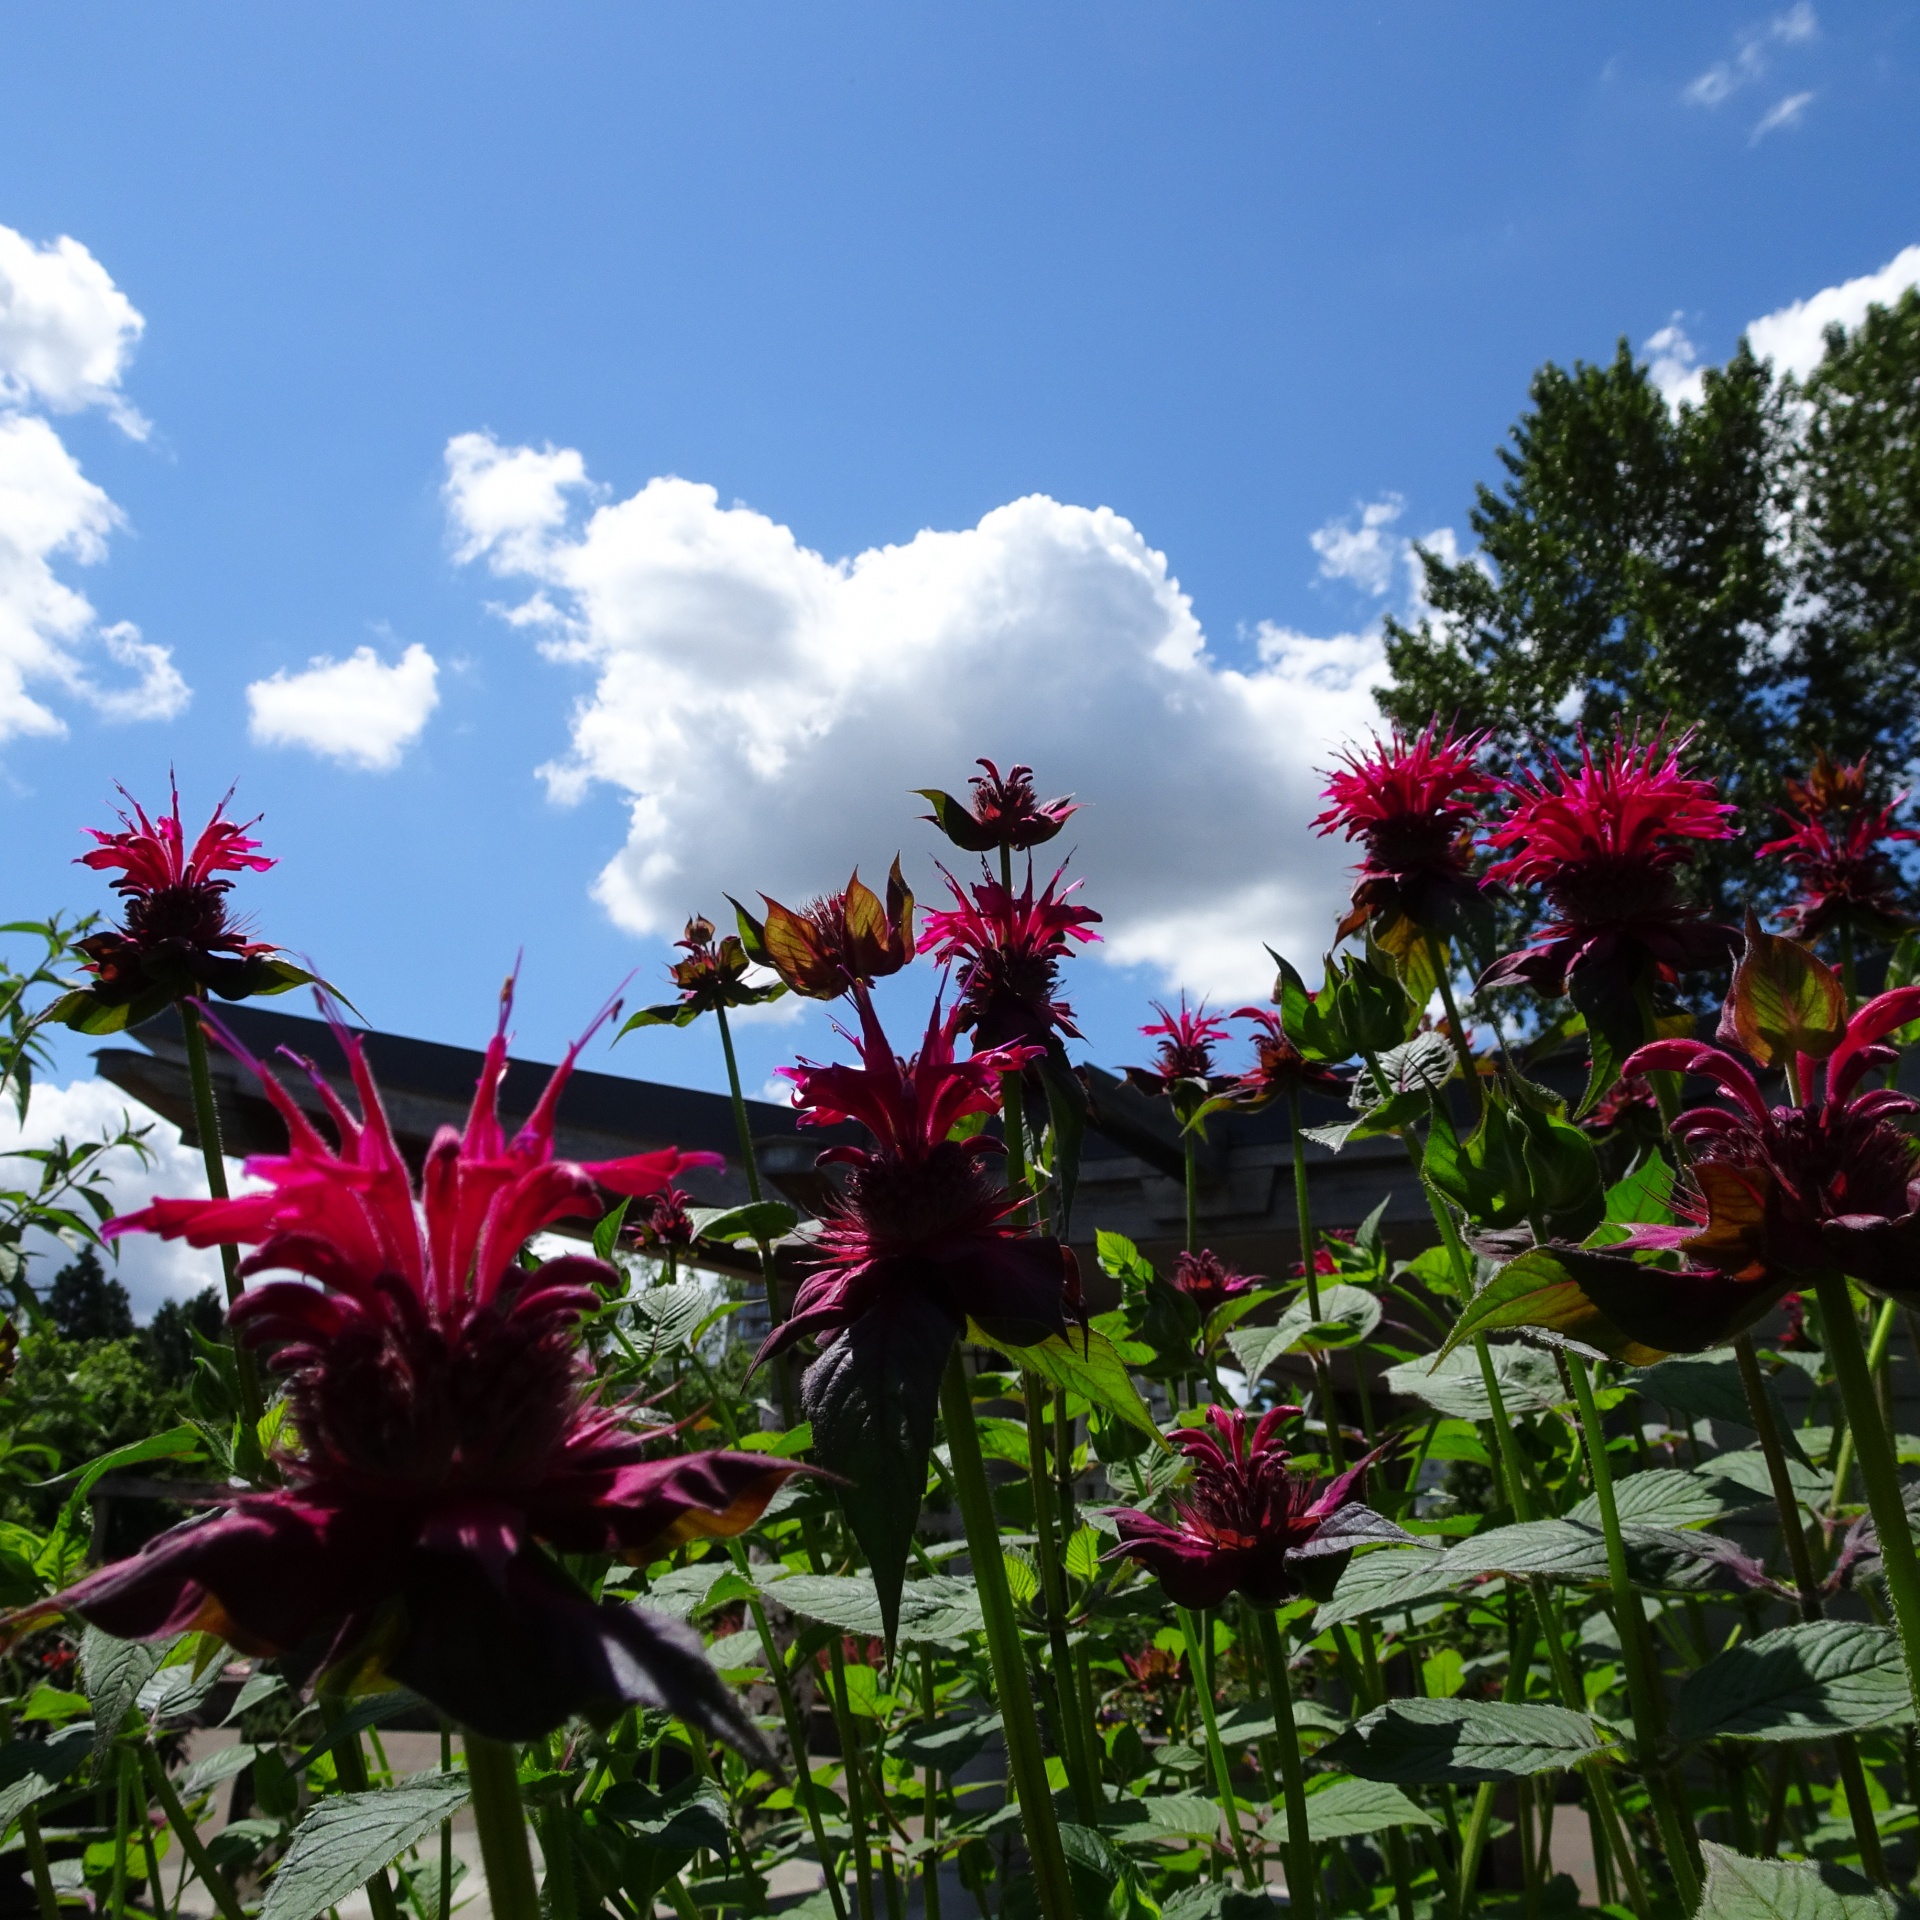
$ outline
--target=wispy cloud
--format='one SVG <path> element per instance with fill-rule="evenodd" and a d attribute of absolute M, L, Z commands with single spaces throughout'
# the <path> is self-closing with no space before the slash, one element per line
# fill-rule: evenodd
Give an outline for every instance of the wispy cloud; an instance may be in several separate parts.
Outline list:
<path fill-rule="evenodd" d="M 1771 56 L 1775 48 L 1809 43 L 1818 37 L 1819 23 L 1814 8 L 1804 0 L 1761 25 L 1738 34 L 1733 56 L 1713 64 L 1688 84 L 1681 96 L 1687 104 L 1711 109 L 1719 107 L 1735 95 L 1765 78 L 1770 68 Z M 1791 125 L 1812 96 L 1806 95 L 1780 125 Z"/>
<path fill-rule="evenodd" d="M 1767 112 L 1754 127 L 1748 144 L 1755 145 L 1775 131 L 1797 127 L 1803 119 L 1807 108 L 1816 95 L 1811 91 L 1803 91 L 1785 97 Z"/>

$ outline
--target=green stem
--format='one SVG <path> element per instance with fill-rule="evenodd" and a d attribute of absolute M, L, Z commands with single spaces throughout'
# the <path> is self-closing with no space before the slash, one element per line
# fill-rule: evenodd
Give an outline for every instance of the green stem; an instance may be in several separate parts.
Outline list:
<path fill-rule="evenodd" d="M 1483 1109 L 1483 1095 L 1476 1061 L 1467 1032 L 1455 1000 L 1448 954 L 1444 941 L 1433 940 L 1430 945 L 1437 982 L 1457 1058 L 1470 1095 L 1476 1121 Z"/>
<path fill-rule="evenodd" d="M 1260 1884 L 1239 1823 L 1237 1803 L 1232 1784 L 1230 1766 L 1219 1735 L 1216 1709 L 1206 1663 L 1203 1624 L 1190 1609 L 1179 1607 L 1176 1613 L 1187 1644 L 1189 1662 L 1205 1732 L 1207 1748 L 1233 1851 L 1244 1885 L 1250 1891 Z"/>
<path fill-rule="evenodd" d="M 333 1747 L 339 1779 L 345 1791 L 360 1793 L 369 1791 L 370 1783 L 358 1731 L 349 1731 L 337 1739 Z M 364 1882 L 374 1920 L 398 1920 L 397 1903 L 385 1869 L 380 1867 Z M 553 1920 L 572 1920 L 571 1913 L 556 1913 Z M 334 1715 L 323 1706 L 323 1713 L 330 1722 Z"/>
<path fill-rule="evenodd" d="M 157 1754 L 149 1747 L 142 1747 L 140 1757 L 148 1782 L 185 1854 L 225 1920 L 247 1920 L 242 1908 L 224 1874 L 213 1862 L 187 1814 Z M 529 1914 L 520 1920 L 538 1920 L 538 1916 Z"/>
<path fill-rule="evenodd" d="M 1185 1234 L 1185 1249 L 1190 1255 L 1197 1250 L 1197 1187 L 1196 1142 L 1191 1130 L 1183 1131 Z"/>
<path fill-rule="evenodd" d="M 115 1799 L 116 1813 L 111 1882 L 108 1909 L 114 1920 L 125 1920 L 128 1846 L 130 1836 L 132 1771 L 134 1764 L 131 1755 L 122 1749 L 115 1754 Z"/>
<path fill-rule="evenodd" d="M 1036 1541 L 1058 1717 L 1056 1736 L 1081 1824 L 1097 1828 L 1103 1805 L 1083 1739 L 1085 1720 L 1079 1699 L 1072 1654 L 1067 1637 L 1067 1601 L 1054 1513 L 1053 1487 L 1046 1451 L 1047 1394 L 1041 1381 L 1031 1373 L 1022 1375 Z"/>
<path fill-rule="evenodd" d="M 858 1733 L 850 1706 L 841 1639 L 837 1635 L 828 1648 L 831 1678 L 830 1705 L 841 1747 L 843 1785 L 846 1793 L 851 1842 L 855 1868 L 855 1904 L 858 1920 L 874 1920 L 871 1847 L 866 1817 L 865 1798 L 859 1766 Z"/>
<path fill-rule="evenodd" d="M 1839 1438 L 1829 1508 L 1830 1513 L 1837 1513 L 1844 1502 L 1852 1473 L 1856 1444 L 1853 1422 L 1850 1418 Z M 1882 1305 L 1876 1318 L 1867 1351 L 1866 1365 L 1869 1373 L 1878 1379 L 1884 1366 L 1897 1311 L 1896 1302 L 1887 1299 Z"/>
<path fill-rule="evenodd" d="M 992 1501 L 973 1417 L 971 1392 L 957 1342 L 942 1379 L 941 1398 L 955 1486 L 965 1524 L 974 1580 L 980 1595 L 1011 1775 L 1028 1841 L 1040 1912 L 1046 1920 L 1074 1920 L 1075 1904 L 1047 1778 Z"/>
<path fill-rule="evenodd" d="M 1308 1823 L 1304 1776 L 1296 1728 L 1291 1709 L 1290 1681 L 1286 1655 L 1273 1610 L 1243 1603 L 1255 1619 L 1275 1719 L 1289 1842 L 1286 1874 L 1293 1920 L 1314 1920 L 1318 1896 L 1316 1855 Z"/>
<path fill-rule="evenodd" d="M 52 1881 L 50 1866 L 36 1808 L 30 1806 L 22 1810 L 20 1818 L 23 1843 L 28 1858 L 40 1920 L 60 1920 L 58 1897 Z"/>
<path fill-rule="evenodd" d="M 471 1787 L 473 1813 L 481 1848 L 491 1911 L 498 1920 L 541 1920 L 541 1908 L 535 1881 L 517 1775 L 517 1763 L 513 1745 L 466 1731 L 462 1737 Z"/>
<path fill-rule="evenodd" d="M 922 1833 L 927 1848 L 922 1857 L 922 1892 L 925 1920 L 941 1920 L 941 1903 L 939 1879 L 939 1856 L 937 1848 L 939 1811 L 939 1778 L 937 1768 L 930 1763 L 925 1770 Z M 921 1703 L 924 1720 L 930 1728 L 936 1719 L 937 1704 L 931 1651 L 923 1651 L 921 1661 Z"/>
<path fill-rule="evenodd" d="M 218 1112 L 213 1092 L 204 1030 L 197 1002 L 188 996 L 176 1002 L 184 1036 L 196 1123 L 211 1198 L 225 1200 L 229 1193 Z M 264 1406 L 252 1352 L 230 1334 L 246 1433 L 243 1445 L 255 1462 L 258 1456 L 258 1429 Z M 244 1287 L 238 1275 L 237 1247 L 223 1243 L 219 1249 L 229 1310 L 238 1301 Z"/>
<path fill-rule="evenodd" d="M 1018 1203 L 1010 1217 L 1012 1226 L 1023 1233 L 1029 1223 L 1025 1203 L 1028 1187 L 1028 1172 L 1024 1107 L 1020 1073 L 1016 1071 L 1000 1075 L 1000 1093 L 1003 1137 L 1005 1149 L 1005 1177 L 1009 1191 Z"/>
<path fill-rule="evenodd" d="M 1316 1267 L 1318 1244 L 1313 1225 L 1299 1090 L 1295 1086 L 1288 1091 L 1288 1103 L 1297 1226 L 1306 1294 L 1312 1317 L 1317 1323 L 1322 1315 Z M 1333 1395 L 1331 1365 L 1324 1350 L 1315 1348 L 1310 1357 L 1327 1435 L 1329 1462 L 1336 1473 L 1344 1467 L 1344 1449 L 1341 1440 L 1337 1407 Z"/>
<path fill-rule="evenodd" d="M 437 1890 L 437 1920 L 451 1920 L 453 1879 L 453 1855 L 452 1820 L 450 1816 L 441 1822 L 439 1840 L 439 1882 Z M 443 1776 L 453 1772 L 450 1729 L 443 1721 L 440 1733 L 439 1769 Z"/>
<path fill-rule="evenodd" d="M 1817 1284 L 1829 1354 L 1857 1444 L 1859 1466 L 1879 1542 L 1889 1598 L 1913 1696 L 1920 1701 L 1920 1568 L 1904 1504 L 1897 1467 L 1861 1342 L 1846 1280 L 1836 1272 L 1822 1275 Z"/>
<path fill-rule="evenodd" d="M 1699 1900 L 1699 1868 L 1694 1849 L 1697 1839 L 1678 1802 L 1671 1776 L 1658 1753 L 1664 1725 L 1664 1707 L 1640 1601 L 1628 1570 L 1607 1445 L 1584 1357 L 1569 1348 L 1564 1355 L 1574 1388 L 1606 1546 L 1610 1583 L 1622 1644 L 1634 1725 L 1634 1747 L 1684 1909 L 1691 1912 Z"/>

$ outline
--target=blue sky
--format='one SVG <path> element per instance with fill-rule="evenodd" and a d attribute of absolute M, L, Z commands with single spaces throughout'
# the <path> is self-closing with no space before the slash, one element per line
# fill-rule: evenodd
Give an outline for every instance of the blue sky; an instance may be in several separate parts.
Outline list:
<path fill-rule="evenodd" d="M 1456 532 L 1536 366 L 1656 338 L 1721 359 L 1747 324 L 1885 267 L 1920 239 L 1920 13 L 1913 5 L 1315 8 L 1266 5 L 242 8 L 12 10 L 0 144 L 0 224 L 37 258 L 69 235 L 30 374 L 0 317 L 0 417 L 25 465 L 0 490 L 0 643 L 55 659 L 23 692 L 47 719 L 0 738 L 8 917 L 103 903 L 96 879 L 67 863 L 119 780 L 147 797 L 176 765 L 193 812 L 234 781 L 283 865 L 243 889 L 259 931 L 315 958 L 378 1026 L 477 1043 L 499 975 L 524 946 L 521 1047 L 551 1056 L 630 967 L 657 982 L 674 921 L 730 891 L 801 895 L 907 849 L 923 879 L 935 844 L 904 788 L 961 782 L 974 753 L 1035 760 L 1044 787 L 1081 793 L 1077 867 L 1116 938 L 1073 982 L 1095 1059 L 1131 1058 L 1146 996 L 1177 978 L 1226 994 L 1258 983 L 1263 939 L 1312 955 L 1339 892 L 1340 855 L 1306 838 L 1314 764 L 1364 716 L 1378 618 L 1409 603 L 1404 539 Z M 611 1063 L 646 1076 L 716 1084 L 718 1052 L 700 1031 L 625 1042 Z M 831 1041 L 812 1014 L 745 1035 L 749 1080 Z M 360 685 L 285 680 L 369 648 Z M 49 642 L 48 580 L 89 603 Z M 914 1019 L 931 978 L 893 996 Z"/>

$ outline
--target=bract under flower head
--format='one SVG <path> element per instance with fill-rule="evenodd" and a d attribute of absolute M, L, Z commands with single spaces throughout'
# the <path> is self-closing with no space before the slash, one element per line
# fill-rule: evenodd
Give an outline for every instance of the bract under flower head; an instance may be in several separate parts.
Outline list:
<path fill-rule="evenodd" d="M 1342 765 L 1328 772 L 1324 796 L 1333 803 L 1311 823 L 1322 836 L 1343 829 L 1346 839 L 1362 839 L 1365 851 L 1348 910 L 1336 933 L 1342 940 L 1372 922 L 1376 941 L 1399 955 L 1420 935 L 1459 933 L 1483 914 L 1480 885 L 1471 873 L 1471 826 L 1477 811 L 1476 798 L 1491 791 L 1494 783 L 1476 764 L 1487 736 L 1442 734 L 1437 718 L 1411 738 L 1397 726 L 1366 748 L 1344 754 Z"/>
<path fill-rule="evenodd" d="M 942 1373 L 969 1320 L 1011 1344 L 1035 1344 L 1085 1321 L 1074 1256 L 1051 1237 L 1022 1237 L 1012 1220 L 1015 1202 L 990 1165 L 1001 1143 L 981 1133 L 952 1137 L 961 1123 L 997 1110 L 999 1079 L 1039 1057 L 1039 1049 L 1015 1044 L 954 1057 L 960 1014 L 933 1009 L 918 1055 L 897 1058 L 868 1000 L 860 998 L 859 1066 L 801 1064 L 787 1071 L 802 1126 L 858 1121 L 872 1137 L 872 1147 L 837 1146 L 820 1155 L 821 1166 L 845 1168 L 843 1189 L 825 1212 L 815 1243 L 818 1262 L 797 1291 L 790 1318 L 764 1341 L 756 1365 L 809 1335 L 828 1344 L 802 1377 L 802 1400 L 820 1463 L 846 1480 L 841 1504 L 871 1563 L 891 1638 L 910 1540 L 923 1494 Z"/>
<path fill-rule="evenodd" d="M 1278 1436 L 1282 1421 L 1300 1410 L 1283 1406 L 1267 1411 L 1249 1433 L 1249 1415 L 1213 1405 L 1206 1415 L 1211 1428 L 1180 1428 L 1168 1438 L 1192 1460 L 1192 1481 L 1173 1501 L 1173 1523 L 1127 1508 L 1113 1512 L 1121 1544 L 1105 1557 L 1132 1557 L 1157 1576 L 1170 1601 L 1193 1610 L 1217 1606 L 1235 1591 L 1261 1606 L 1278 1606 L 1308 1591 L 1321 1592 L 1336 1579 L 1345 1555 L 1361 1542 L 1409 1537 L 1360 1503 L 1355 1495 L 1379 1449 L 1316 1491 L 1308 1477 L 1288 1470 L 1289 1452 Z"/>
<path fill-rule="evenodd" d="M 985 854 L 1002 848 L 1023 852 L 1054 838 L 1077 809 L 1069 796 L 1043 803 L 1036 800 L 1030 767 L 1015 764 L 1003 777 L 995 763 L 983 757 L 976 762 L 986 773 L 970 778 L 971 800 L 965 804 L 940 789 L 917 790 L 935 809 L 925 817 L 964 851 Z"/>
<path fill-rule="evenodd" d="M 97 871 L 118 873 L 112 885 L 122 900 L 123 924 L 79 942 L 92 983 L 60 1004 L 59 1018 L 90 1031 L 137 1022 L 174 999 L 211 992 L 231 1000 L 285 990 L 311 977 L 275 957 L 273 945 L 250 940 L 228 917 L 229 874 L 266 871 L 275 864 L 249 832 L 254 823 L 227 820 L 224 798 L 189 848 L 174 787 L 167 812 L 152 817 L 122 789 L 132 814 L 122 811 L 120 831 L 86 830 L 97 844 L 76 861 Z"/>
<path fill-rule="evenodd" d="M 251 1248 L 240 1272 L 292 1271 L 320 1284 L 278 1279 L 248 1290 L 233 1309 L 236 1332 L 284 1374 L 296 1448 L 280 1458 L 283 1488 L 242 1495 L 224 1514 L 185 1524 L 8 1623 L 14 1630 L 66 1607 L 119 1638 L 155 1639 L 202 1627 L 257 1655 L 324 1641 L 326 1663 L 363 1685 L 388 1675 L 476 1731 L 501 1739 L 531 1739 L 579 1713 L 606 1719 L 633 1702 L 668 1707 L 762 1758 L 765 1746 L 686 1628 L 655 1613 L 586 1600 L 551 1555 L 612 1555 L 643 1563 L 681 1540 L 735 1533 L 752 1524 L 791 1468 L 762 1455 L 716 1452 L 648 1460 L 649 1437 L 595 1398 L 577 1327 L 619 1277 L 598 1260 L 569 1255 L 528 1270 L 518 1258 L 530 1235 L 560 1219 L 599 1212 L 602 1192 L 655 1194 L 679 1171 L 717 1158 L 672 1150 L 584 1165 L 553 1157 L 555 1110 L 579 1049 L 571 1049 L 521 1130 L 508 1137 L 495 1104 L 506 1066 L 505 997 L 464 1132 L 443 1129 L 430 1147 L 416 1192 L 356 1037 L 340 1034 L 359 1111 L 307 1067 L 338 1138 L 332 1145 L 269 1070 L 249 1061 L 289 1132 L 288 1153 L 248 1161 L 265 1190 L 225 1200 L 161 1199 L 104 1230 Z"/>
<path fill-rule="evenodd" d="M 682 939 L 673 944 L 688 956 L 670 968 L 670 976 L 680 992 L 677 1001 L 640 1010 L 629 1018 L 620 1032 L 658 1025 L 686 1026 L 705 1013 L 770 1002 L 788 990 L 779 980 L 756 986 L 745 978 L 750 959 L 740 936 L 732 933 L 716 942 L 714 926 L 702 916 L 697 914 L 687 922 Z"/>
<path fill-rule="evenodd" d="M 914 897 L 904 881 L 897 855 L 890 871 L 885 904 L 853 874 L 846 891 L 818 898 L 796 913 L 763 894 L 768 911 L 764 922 L 754 919 L 734 902 L 741 939 L 749 959 L 773 969 L 787 986 L 806 997 L 827 1000 L 858 993 L 906 966 L 915 955 Z"/>
<path fill-rule="evenodd" d="M 1782 813 L 1791 831 L 1759 848 L 1762 855 L 1778 855 L 1800 884 L 1800 894 L 1782 913 L 1783 930 L 1796 939 L 1816 941 L 1828 932 L 1843 930 L 1873 940 L 1893 939 L 1913 921 L 1901 898 L 1901 878 L 1886 848 L 1893 842 L 1920 838 L 1920 834 L 1892 825 L 1893 813 L 1907 796 L 1900 794 L 1884 807 L 1875 807 L 1870 800 L 1868 759 L 1849 765 L 1836 764 L 1822 752 L 1804 781 L 1787 781 L 1791 810 Z"/>
<path fill-rule="evenodd" d="M 1036 898 L 1030 863 L 1024 887 L 1016 894 L 988 875 L 967 889 L 942 869 L 955 901 L 954 909 L 927 912 L 919 950 L 933 955 L 944 965 L 958 962 L 956 1011 L 961 1029 L 972 1033 L 976 1047 L 991 1048 L 1016 1041 L 1046 1046 L 1054 1033 L 1079 1038 L 1068 1003 L 1053 999 L 1060 960 L 1073 954 L 1074 943 L 1091 943 L 1101 938 L 1087 929 L 1102 916 L 1069 900 L 1079 881 L 1057 892 L 1065 868 L 1058 870 Z"/>
<path fill-rule="evenodd" d="M 1254 1035 L 1255 1066 L 1235 1079 L 1226 1095 L 1238 1105 L 1256 1110 L 1309 1089 L 1331 1095 L 1345 1096 L 1349 1076 L 1323 1062 L 1307 1058 L 1288 1036 L 1281 1015 L 1271 1008 L 1248 1006 L 1236 1010 L 1231 1018 L 1255 1022 L 1261 1030 Z"/>

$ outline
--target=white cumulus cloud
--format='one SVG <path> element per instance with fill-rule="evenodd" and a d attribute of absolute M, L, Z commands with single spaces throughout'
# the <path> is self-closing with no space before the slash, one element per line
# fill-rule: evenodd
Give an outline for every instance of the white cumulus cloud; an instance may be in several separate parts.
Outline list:
<path fill-rule="evenodd" d="M 1330 520 L 1310 536 L 1310 543 L 1320 558 L 1319 572 L 1322 578 L 1346 580 L 1376 596 L 1384 596 L 1391 584 L 1402 541 L 1393 530 L 1405 507 L 1400 495 L 1391 493 L 1362 507 L 1357 525 L 1350 517 Z"/>
<path fill-rule="evenodd" d="M 1804 379 L 1817 367 L 1824 353 L 1826 328 L 1836 324 L 1850 331 L 1859 325 L 1872 305 L 1891 306 L 1909 288 L 1920 284 L 1920 246 L 1907 245 L 1883 269 L 1828 288 L 1756 320 L 1746 331 L 1756 356 L 1772 361 L 1777 371 Z"/>
<path fill-rule="evenodd" d="M 415 642 L 390 665 L 383 662 L 372 647 L 364 645 L 342 661 L 316 656 L 305 670 L 292 673 L 282 670 L 247 687 L 251 737 L 260 745 L 300 747 L 363 769 L 385 771 L 397 766 L 406 747 L 418 738 L 439 701 L 437 663 L 424 647 Z"/>
<path fill-rule="evenodd" d="M 65 237 L 42 248 L 0 225 L 0 745 L 17 736 L 62 734 L 66 723 L 45 696 L 61 693 L 87 703 L 108 720 L 170 719 L 191 697 L 166 648 L 145 641 L 129 622 L 102 624 L 90 599 L 61 574 L 61 566 L 99 563 L 122 516 L 104 491 L 91 481 L 44 415 L 100 406 L 136 438 L 147 429 L 120 392 L 122 372 L 145 323 L 87 248 Z"/>
<path fill-rule="evenodd" d="M 63 1137 L 70 1145 L 113 1137 L 127 1124 L 146 1128 L 147 1160 L 131 1148 L 117 1148 L 96 1162 L 99 1178 L 117 1212 L 136 1210 L 157 1195 L 204 1198 L 209 1192 L 200 1150 L 184 1145 L 179 1130 L 101 1078 L 80 1078 L 60 1087 L 43 1081 L 35 1085 L 23 1126 L 10 1099 L 0 1105 L 0 1178 L 25 1183 L 37 1177 L 33 1166 L 7 1158 L 24 1148 L 45 1148 Z M 182 1298 L 222 1283 L 218 1254 L 137 1234 L 119 1241 L 118 1265 L 110 1256 L 105 1263 L 129 1290 L 136 1318 L 144 1322 L 166 1298 Z M 43 1289 L 71 1253 L 51 1236 L 28 1236 L 29 1280 Z M 249 1186 L 236 1163 L 228 1162 L 229 1184 L 236 1192 Z"/>
<path fill-rule="evenodd" d="M 1308 833 L 1321 767 L 1334 747 L 1371 725 L 1383 666 L 1377 634 L 1314 637 L 1262 627 L 1248 666 L 1216 660 L 1165 558 L 1122 516 L 1033 495 L 989 512 L 980 523 L 833 560 L 804 547 L 788 527 L 688 480 L 658 477 L 625 500 L 597 496 L 577 452 L 507 447 L 472 433 L 448 445 L 446 498 L 455 552 L 522 588 L 507 617 L 537 634 L 546 654 L 591 676 L 573 712 L 570 751 L 542 772 L 562 802 L 603 783 L 629 797 L 628 839 L 598 875 L 595 892 L 616 923 L 643 935 L 676 931 L 691 909 L 761 889 L 791 902 L 842 883 L 855 860 L 875 876 L 902 845 L 917 882 L 929 882 L 935 840 L 909 790 L 936 785 L 960 792 L 976 754 L 1034 765 L 1047 792 L 1073 790 L 1084 804 L 1066 840 L 1105 920 L 1105 958 L 1151 965 L 1169 982 L 1216 994 L 1256 992 L 1271 976 L 1261 941 L 1309 955 L 1324 943 L 1344 886 L 1347 851 Z"/>

